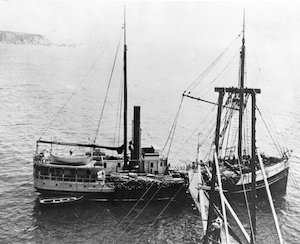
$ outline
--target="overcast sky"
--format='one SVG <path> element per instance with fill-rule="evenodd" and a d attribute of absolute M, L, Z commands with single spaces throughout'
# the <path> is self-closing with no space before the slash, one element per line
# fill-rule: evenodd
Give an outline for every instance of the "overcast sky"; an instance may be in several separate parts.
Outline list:
<path fill-rule="evenodd" d="M 127 1 L 128 43 L 132 49 L 138 52 L 140 47 L 159 45 L 163 50 L 168 49 L 172 52 L 176 51 L 188 53 L 204 53 L 199 49 L 205 47 L 207 51 L 216 50 L 211 56 L 216 57 L 219 52 L 223 50 L 242 29 L 243 8 L 246 8 L 246 25 L 247 51 L 252 52 L 262 66 L 269 72 L 280 67 L 282 72 L 274 72 L 274 77 L 281 79 L 293 78 L 291 74 L 296 72 L 295 78 L 300 76 L 299 66 L 300 20 L 300 1 L 262 1 L 210 1 L 206 2 L 200 1 Z M 64 41 L 86 45 L 102 40 L 113 41 L 119 39 L 123 17 L 123 9 L 124 1 L 104 1 L 54 0 L 48 1 L 35 0 L 19 1 L 9 0 L 0 2 L 0 30 L 6 30 L 24 32 L 37 33 L 45 35 L 53 41 L 59 42 Z"/>

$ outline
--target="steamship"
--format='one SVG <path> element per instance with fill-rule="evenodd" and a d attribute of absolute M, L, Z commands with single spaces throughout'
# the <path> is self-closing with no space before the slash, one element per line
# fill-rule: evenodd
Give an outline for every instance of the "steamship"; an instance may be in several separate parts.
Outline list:
<path fill-rule="evenodd" d="M 106 146 L 102 146 L 96 143 L 96 139 L 93 143 L 72 143 L 63 141 L 43 140 L 41 137 L 36 143 L 36 150 L 33 161 L 33 167 L 34 187 L 44 196 L 71 196 L 85 199 L 122 201 L 155 200 L 173 199 L 177 197 L 185 195 L 185 191 L 186 179 L 184 174 L 170 170 L 167 159 L 158 149 L 152 146 L 146 147 L 141 147 L 140 110 L 139 106 L 134 106 L 134 125 L 132 141 L 128 143 L 127 136 L 127 64 L 126 26 L 124 22 L 123 79 L 124 86 L 123 97 L 124 104 L 123 111 L 123 127 L 124 131 L 123 135 L 124 139 L 123 145 L 116 147 Z"/>

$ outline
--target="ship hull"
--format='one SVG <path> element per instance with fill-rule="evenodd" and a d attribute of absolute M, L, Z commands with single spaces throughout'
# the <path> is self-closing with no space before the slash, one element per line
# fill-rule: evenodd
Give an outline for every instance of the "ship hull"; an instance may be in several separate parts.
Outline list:
<path fill-rule="evenodd" d="M 289 167 L 287 167 L 278 173 L 267 178 L 269 184 L 270 190 L 273 194 L 280 193 L 285 193 L 286 191 L 288 177 Z M 238 198 L 243 196 L 244 194 L 244 188 L 246 192 L 250 192 L 251 190 L 251 183 L 246 183 L 245 185 L 241 184 L 229 187 L 223 188 L 228 192 L 225 194 L 230 195 L 234 198 Z M 258 197 L 266 197 L 267 195 L 263 178 L 262 180 L 257 180 L 256 183 L 256 193 Z"/>
<path fill-rule="evenodd" d="M 185 183 L 159 184 L 145 184 L 144 188 L 140 182 L 135 182 L 137 187 L 134 187 L 134 185 L 127 186 L 123 183 L 121 186 L 118 184 L 113 187 L 108 187 L 103 185 L 102 189 L 99 187 L 91 188 L 84 191 L 82 190 L 77 190 L 63 189 L 64 187 L 57 188 L 53 188 L 53 182 L 46 181 L 40 182 L 35 181 L 35 187 L 38 192 L 43 196 L 49 197 L 56 196 L 76 196 L 78 197 L 83 196 L 85 200 L 106 201 L 135 201 L 170 200 L 181 200 L 187 198 L 186 189 Z M 74 181 L 74 186 L 76 183 Z"/>

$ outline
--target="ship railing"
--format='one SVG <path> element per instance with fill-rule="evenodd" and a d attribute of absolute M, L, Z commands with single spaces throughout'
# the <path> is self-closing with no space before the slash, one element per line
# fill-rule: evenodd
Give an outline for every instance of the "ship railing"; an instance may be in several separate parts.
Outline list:
<path fill-rule="evenodd" d="M 59 176 L 53 176 L 47 175 L 35 174 L 35 177 L 39 179 L 51 180 L 58 181 L 62 181 L 77 182 L 81 182 L 94 183 L 98 180 L 95 178 L 85 178 L 77 177 Z"/>

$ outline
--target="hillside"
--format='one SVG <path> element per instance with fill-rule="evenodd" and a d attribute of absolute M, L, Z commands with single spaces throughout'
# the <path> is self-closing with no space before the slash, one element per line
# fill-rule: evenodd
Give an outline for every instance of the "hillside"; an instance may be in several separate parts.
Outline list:
<path fill-rule="evenodd" d="M 0 31 L 0 42 L 4 43 L 13 44 L 20 44 L 39 45 L 51 45 L 51 43 L 47 38 L 43 36 L 38 34 L 24 33 L 18 32 L 4 31 Z"/>

